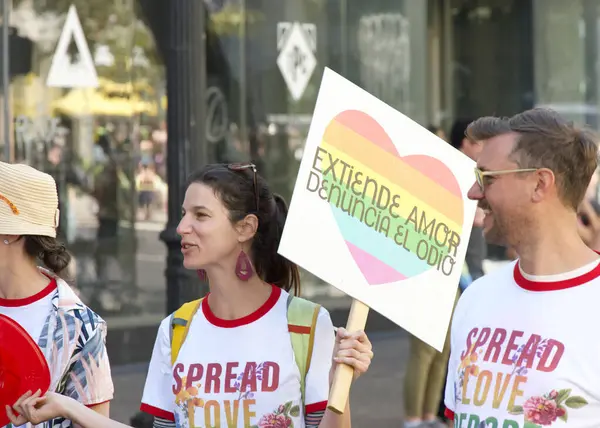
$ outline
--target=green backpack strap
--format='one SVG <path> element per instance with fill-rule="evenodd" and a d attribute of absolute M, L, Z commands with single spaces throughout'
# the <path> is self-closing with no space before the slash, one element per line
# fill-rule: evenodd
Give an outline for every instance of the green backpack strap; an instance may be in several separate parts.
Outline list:
<path fill-rule="evenodd" d="M 174 364 L 178 356 L 180 350 L 187 336 L 191 322 L 190 322 L 198 310 L 203 299 L 203 298 L 194 301 L 185 303 L 171 315 L 170 323 L 171 327 L 170 331 L 171 353 L 171 363 Z"/>
<path fill-rule="evenodd" d="M 309 370 L 311 362 L 314 340 L 315 329 L 319 312 L 321 306 L 317 304 L 304 299 L 289 295 L 287 302 L 287 308 L 288 330 L 290 334 L 292 346 L 296 362 L 300 372 L 300 377 L 302 400 L 304 404 L 305 394 L 305 378 Z"/>

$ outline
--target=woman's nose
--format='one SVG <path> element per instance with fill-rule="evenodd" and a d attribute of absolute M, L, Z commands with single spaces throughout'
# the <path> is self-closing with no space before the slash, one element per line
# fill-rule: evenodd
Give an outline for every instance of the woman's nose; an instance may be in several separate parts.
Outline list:
<path fill-rule="evenodd" d="M 189 224 L 186 220 L 185 215 L 180 221 L 178 225 L 176 230 L 178 235 L 182 236 L 188 233 L 189 233 L 189 228 L 190 230 Z"/>

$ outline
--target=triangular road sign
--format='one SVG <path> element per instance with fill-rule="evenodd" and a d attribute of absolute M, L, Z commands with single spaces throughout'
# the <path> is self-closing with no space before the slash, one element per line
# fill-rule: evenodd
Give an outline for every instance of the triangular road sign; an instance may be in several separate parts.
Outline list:
<path fill-rule="evenodd" d="M 98 78 L 92 57 L 89 49 L 74 5 L 71 5 L 68 12 L 67 17 L 54 54 L 46 83 L 49 87 L 72 88 L 94 88 L 99 86 Z M 72 62 L 68 50 L 72 38 L 74 39 L 79 55 L 76 62 Z"/>

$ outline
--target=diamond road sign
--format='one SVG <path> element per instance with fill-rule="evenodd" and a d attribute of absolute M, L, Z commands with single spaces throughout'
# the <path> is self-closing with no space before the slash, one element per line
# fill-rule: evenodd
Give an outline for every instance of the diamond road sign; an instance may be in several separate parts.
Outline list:
<path fill-rule="evenodd" d="M 303 28 L 301 24 L 296 22 L 291 25 L 283 37 L 281 50 L 277 60 L 277 64 L 292 96 L 296 101 L 302 98 L 304 92 L 317 64 L 317 61 L 311 47 L 312 41 Z"/>

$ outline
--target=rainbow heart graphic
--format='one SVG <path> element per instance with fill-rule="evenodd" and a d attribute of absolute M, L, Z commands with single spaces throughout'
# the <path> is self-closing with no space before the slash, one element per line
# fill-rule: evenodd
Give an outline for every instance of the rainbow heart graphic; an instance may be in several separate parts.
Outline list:
<path fill-rule="evenodd" d="M 328 124 L 317 150 L 322 162 L 320 179 L 328 183 L 326 195 L 338 227 L 356 264 L 370 285 L 374 285 L 401 281 L 441 266 L 439 262 L 447 256 L 452 256 L 460 240 L 464 215 L 463 197 L 457 180 L 448 167 L 438 159 L 425 155 L 409 155 L 402 157 L 391 139 L 382 126 L 368 114 L 357 110 L 346 110 L 338 115 Z M 381 209 L 383 202 L 382 193 L 387 194 L 388 209 Z M 363 186 L 356 184 L 357 172 L 362 172 Z M 396 203 L 393 209 L 388 208 L 392 202 Z M 395 234 L 402 229 L 403 235 Z M 417 140 L 412 144 L 423 144 Z M 372 181 L 367 185 L 367 177 Z"/>

